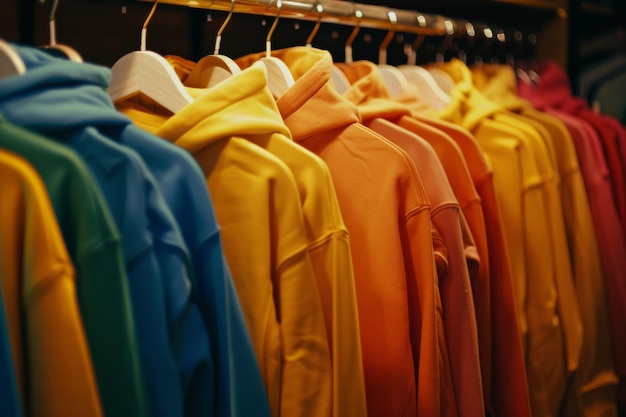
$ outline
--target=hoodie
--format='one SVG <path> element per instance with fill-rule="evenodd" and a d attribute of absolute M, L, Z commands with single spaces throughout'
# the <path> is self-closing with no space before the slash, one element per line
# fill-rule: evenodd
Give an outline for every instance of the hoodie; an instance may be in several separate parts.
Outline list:
<path fill-rule="evenodd" d="M 329 170 L 321 159 L 292 140 L 290 131 L 285 131 L 285 135 L 276 135 L 266 138 L 259 136 L 250 136 L 246 138 L 284 161 L 294 175 L 299 191 L 311 259 L 323 310 L 333 366 L 333 415 L 337 416 L 362 415 L 366 413 L 365 392 L 362 367 L 361 348 L 353 270 L 348 233 L 343 221 Z M 193 70 L 195 63 L 176 57 L 166 57 L 184 82 L 189 73 Z M 269 90 L 264 90 L 259 96 L 265 98 L 258 103 L 274 110 L 276 118 L 280 118 L 275 102 Z M 192 94 L 202 94 L 203 89 L 197 89 Z"/>
<path fill-rule="evenodd" d="M 232 77 L 206 92 L 178 113 L 170 117 L 154 115 L 139 108 L 124 110 L 135 122 L 150 129 L 157 135 L 187 150 L 194 156 L 204 173 L 222 232 L 225 255 L 232 273 L 264 381 L 273 415 L 329 415 L 331 403 L 331 375 L 330 356 L 323 315 L 308 248 L 301 204 L 296 183 L 290 170 L 282 161 L 244 138 L 257 136 L 267 138 L 288 133 L 274 109 L 263 105 L 266 83 L 264 68 L 258 66 Z"/>

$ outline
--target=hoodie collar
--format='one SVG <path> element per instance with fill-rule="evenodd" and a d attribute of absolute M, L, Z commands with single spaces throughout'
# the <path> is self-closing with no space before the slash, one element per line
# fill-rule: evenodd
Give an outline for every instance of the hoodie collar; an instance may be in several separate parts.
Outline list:
<path fill-rule="evenodd" d="M 449 74 L 456 84 L 451 94 L 452 102 L 437 115 L 441 118 L 461 125 L 471 131 L 475 129 L 482 120 L 491 116 L 495 113 L 501 110 L 501 107 L 489 100 L 477 90 L 473 83 L 471 70 L 461 61 L 456 58 L 451 61 L 440 65 L 437 67 Z"/>
<path fill-rule="evenodd" d="M 126 125 L 130 123 L 129 119 L 116 111 L 106 91 L 111 77 L 110 69 L 87 63 L 78 63 L 54 57 L 39 49 L 21 46 L 13 46 L 25 63 L 27 70 L 25 74 L 13 76 L 0 81 L 0 108 L 9 120 L 24 127 L 43 133 L 53 133 L 59 131 L 66 131 L 87 126 L 109 126 Z"/>
<path fill-rule="evenodd" d="M 156 135 L 175 143 L 193 153 L 216 141 L 233 136 L 246 136 L 279 133 L 290 137 L 290 133 L 281 118 L 272 95 L 267 86 L 267 76 L 265 68 L 260 64 L 256 64 L 213 87 L 206 89 L 200 94 L 195 90 L 196 99 L 180 111 L 166 120 L 154 131 Z"/>
<path fill-rule="evenodd" d="M 321 133 L 347 126 L 360 121 L 357 109 L 354 105 L 339 95 L 330 84 L 332 65 L 332 58 L 329 52 L 309 47 L 295 47 L 282 50 L 272 51 L 272 55 L 282 60 L 288 67 L 295 79 L 295 84 L 284 93 L 277 101 L 277 105 L 284 120 L 291 132 L 295 140 L 300 141 Z M 263 57 L 263 53 L 246 56 L 235 61 L 243 68 Z"/>
<path fill-rule="evenodd" d="M 343 94 L 348 100 L 357 105 L 364 123 L 376 118 L 381 118 L 389 120 L 393 120 L 406 115 L 410 115 L 411 111 L 407 106 L 399 102 L 393 100 L 376 65 L 368 61 L 361 61 L 350 64 L 336 64 L 346 76 L 351 84 L 350 88 Z"/>

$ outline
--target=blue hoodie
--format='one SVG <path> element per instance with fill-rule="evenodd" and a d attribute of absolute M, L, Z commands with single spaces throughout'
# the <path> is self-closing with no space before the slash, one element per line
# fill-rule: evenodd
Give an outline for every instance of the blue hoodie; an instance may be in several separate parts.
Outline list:
<path fill-rule="evenodd" d="M 126 123 L 130 123 L 124 116 L 116 112 L 104 90 L 108 85 L 110 73 L 107 69 L 67 62 L 64 66 L 71 64 L 72 69 L 64 68 L 64 77 L 52 81 L 51 86 L 73 85 L 66 90 L 80 90 L 81 111 L 70 119 L 76 125 L 100 122 L 100 130 L 119 143 L 132 148 L 141 155 L 155 177 L 166 201 L 180 227 L 184 240 L 192 255 L 191 260 L 193 267 L 191 295 L 197 301 L 203 319 L 209 329 L 211 346 L 204 351 L 213 352 L 215 379 L 206 385 L 197 374 L 189 375 L 183 387 L 185 394 L 186 415 L 208 415 L 203 411 L 214 390 L 216 395 L 215 416 L 269 416 L 270 412 L 264 388 L 235 289 L 223 256 L 219 231 L 206 185 L 201 171 L 191 156 L 183 150 L 131 125 L 120 128 L 119 120 L 124 119 Z M 67 113 L 72 114 L 71 110 L 52 116 L 44 103 L 41 117 L 46 118 L 67 117 Z M 194 335 L 193 326 L 187 326 L 186 335 Z M 19 119 L 26 120 L 33 114 L 29 111 Z M 181 355 L 189 363 L 194 356 Z M 202 344 L 195 343 L 197 350 L 202 350 Z M 69 97 L 63 97 L 64 103 L 70 101 Z M 204 391 L 192 387 L 204 386 Z M 166 293 L 173 287 L 166 285 Z M 66 120 L 58 125 L 68 125 Z"/>
<path fill-rule="evenodd" d="M 140 353 L 144 384 L 148 398 L 149 415 L 165 417 L 182 416 L 184 411 L 180 380 L 195 378 L 193 389 L 203 389 L 212 380 L 208 336 L 197 309 L 190 300 L 189 257 L 179 231 L 154 179 L 141 159 L 136 153 L 110 140 L 102 131 L 118 131 L 129 124 L 129 120 L 108 107 L 98 109 L 100 102 L 89 95 L 89 89 L 101 90 L 98 86 L 103 79 L 101 68 L 54 59 L 36 49 L 16 47 L 29 69 L 27 74 L 9 85 L 0 82 L 0 108 L 6 109 L 6 117 L 17 124 L 67 144 L 80 155 L 90 168 L 100 187 L 123 238 L 126 267 L 133 308 L 133 315 Z M 211 410 L 211 404 L 207 404 L 204 410 Z M 105 411 L 108 404 L 103 400 Z"/>

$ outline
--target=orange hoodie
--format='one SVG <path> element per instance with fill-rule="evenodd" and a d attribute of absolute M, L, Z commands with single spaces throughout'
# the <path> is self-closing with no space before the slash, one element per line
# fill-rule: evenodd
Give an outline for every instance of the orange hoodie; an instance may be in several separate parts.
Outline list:
<path fill-rule="evenodd" d="M 615 415 L 614 385 L 618 382 L 613 367 L 610 332 L 605 289 L 599 251 L 587 196 L 572 139 L 566 127 L 557 118 L 535 110 L 530 103 L 518 97 L 515 73 L 509 67 L 488 65 L 480 71 L 473 70 L 475 83 L 484 94 L 510 111 L 519 114 L 529 121 L 533 121 L 547 146 L 558 170 L 560 179 L 559 189 L 563 202 L 563 213 L 579 305 L 581 310 L 584 329 L 581 359 L 576 378 L 579 385 L 577 393 L 575 389 L 572 402 L 582 401 L 586 415 Z"/>
<path fill-rule="evenodd" d="M 440 307 L 433 258 L 429 203 L 413 163 L 405 153 L 359 123 L 356 107 L 338 95 L 329 84 L 333 60 L 328 52 L 305 47 L 272 52 L 287 64 L 297 82 L 277 102 L 280 111 L 295 140 L 322 158 L 330 169 L 344 219 L 351 236 L 363 354 L 368 412 L 369 417 L 418 416 L 440 416 L 438 386 L 431 381 L 439 381 L 437 334 L 437 312 Z M 241 67 L 247 66 L 263 55 L 259 54 L 236 60 Z M 416 386 L 416 381 L 427 381 Z"/>
<path fill-rule="evenodd" d="M 244 138 L 258 136 L 268 139 L 275 135 L 285 136 L 289 133 L 272 106 L 266 106 L 267 88 L 265 68 L 257 65 L 207 91 L 173 117 L 158 116 L 127 107 L 123 110 L 137 123 L 153 130 L 155 134 L 180 146 L 192 153 L 205 173 L 223 238 L 225 255 L 237 289 L 268 394 L 273 416 L 329 416 L 331 412 L 331 364 L 325 325 L 309 251 L 298 188 L 289 167 L 273 155 Z"/>
<path fill-rule="evenodd" d="M 0 176 L 2 180 L 2 204 L 0 208 L 0 223 L 3 236 L 0 246 L 0 275 L 8 328 L 17 376 L 29 415 L 47 417 L 62 417 L 103 416 L 90 355 L 77 302 L 73 268 L 45 187 L 38 174 L 28 162 L 19 157 L 0 149 Z"/>

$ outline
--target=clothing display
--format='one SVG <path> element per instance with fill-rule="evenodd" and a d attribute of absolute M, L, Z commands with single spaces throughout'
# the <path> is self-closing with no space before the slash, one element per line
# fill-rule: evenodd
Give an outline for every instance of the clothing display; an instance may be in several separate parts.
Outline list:
<path fill-rule="evenodd" d="M 167 55 L 145 50 L 128 53 L 110 67 L 87 62 L 57 46 L 43 47 L 0 41 L 0 417 L 626 417 L 626 126 L 626 102 L 617 92 L 625 82 L 626 58 L 618 54 L 590 65 L 573 83 L 557 62 L 480 57 L 463 43 L 439 44 L 436 64 L 389 66 L 382 52 L 378 63 L 352 58 L 349 46 L 343 63 L 334 51 L 311 46 L 318 24 L 304 46 L 270 47 L 280 7 L 265 50 L 231 57 L 219 54 L 220 30 L 214 54 L 196 61 L 163 48 Z M 387 42 L 404 43 L 387 7 L 355 5 L 369 23 L 382 21 L 368 14 L 368 6 L 389 15 Z M 320 24 L 328 14 L 355 26 L 334 5 L 317 9 Z M 439 34 L 438 20 L 417 16 L 419 29 Z M 419 55 L 420 37 L 403 51 Z M 582 98 L 574 96 L 570 84 L 579 86 Z"/>

